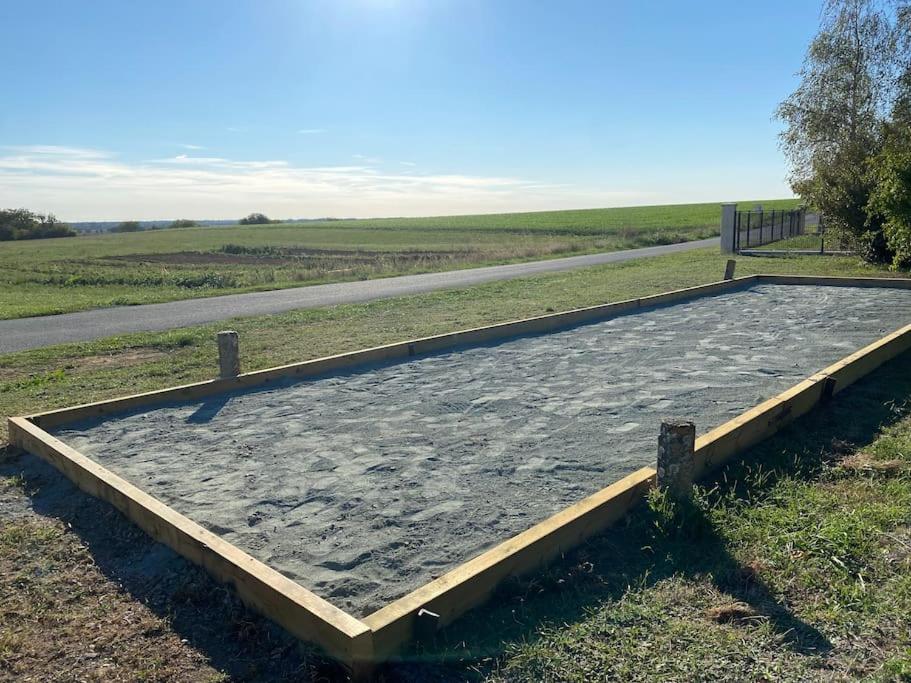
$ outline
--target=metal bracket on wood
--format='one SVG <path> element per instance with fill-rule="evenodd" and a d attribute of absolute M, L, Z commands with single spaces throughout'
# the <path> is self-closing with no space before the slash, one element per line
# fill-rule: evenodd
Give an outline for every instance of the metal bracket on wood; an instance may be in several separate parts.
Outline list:
<path fill-rule="evenodd" d="M 439 627 L 440 621 L 440 615 L 424 608 L 420 608 L 415 617 L 414 632 L 415 638 L 419 640 L 424 640 L 436 633 Z"/>

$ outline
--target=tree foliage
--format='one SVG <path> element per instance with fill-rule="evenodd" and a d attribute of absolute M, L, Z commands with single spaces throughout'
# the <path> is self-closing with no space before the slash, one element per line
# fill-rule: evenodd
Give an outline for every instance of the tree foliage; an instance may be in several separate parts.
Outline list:
<path fill-rule="evenodd" d="M 810 204 L 825 214 L 827 223 L 856 245 L 883 246 L 881 213 L 871 210 L 870 202 L 878 177 L 870 171 L 870 161 L 884 149 L 886 127 L 901 89 L 902 76 L 908 65 L 909 46 L 906 31 L 907 4 L 874 0 L 829 0 L 824 11 L 821 29 L 810 45 L 800 76 L 800 86 L 780 105 L 777 115 L 787 125 L 781 136 L 782 147 L 790 163 L 792 188 Z M 874 248 L 867 254 L 873 261 L 888 258 L 888 250 Z"/>
<path fill-rule="evenodd" d="M 43 215 L 32 212 L 26 209 L 6 209 L 0 211 L 0 241 L 37 239 L 74 236 L 77 234 L 70 226 L 57 220 L 52 214 Z"/>
<path fill-rule="evenodd" d="M 110 229 L 110 232 L 115 233 L 137 232 L 143 229 L 138 221 L 124 221 Z"/>
<path fill-rule="evenodd" d="M 170 224 L 168 228 L 185 228 L 196 227 L 199 225 L 196 221 L 189 219 L 177 219 Z"/>
<path fill-rule="evenodd" d="M 238 221 L 240 225 L 256 225 L 269 224 L 272 222 L 264 213 L 252 213 Z"/>
<path fill-rule="evenodd" d="M 893 265 L 904 268 L 911 267 L 911 64 L 901 80 L 901 89 L 890 121 L 885 125 L 882 149 L 870 162 L 870 176 L 874 183 L 869 206 L 870 213 L 881 217 L 885 242 L 893 256 Z"/>

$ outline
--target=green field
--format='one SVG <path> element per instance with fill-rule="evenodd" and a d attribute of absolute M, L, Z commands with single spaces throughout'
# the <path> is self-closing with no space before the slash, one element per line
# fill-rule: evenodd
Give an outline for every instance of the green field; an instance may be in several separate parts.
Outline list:
<path fill-rule="evenodd" d="M 700 203 L 696 204 L 662 205 L 504 214 L 351 220 L 333 220 L 320 224 L 356 228 L 395 229 L 474 230 L 505 232 L 537 232 L 580 235 L 602 235 L 629 230 L 637 232 L 687 231 L 695 227 L 708 227 L 717 230 L 720 219 L 720 203 Z M 745 200 L 738 202 L 747 208 L 761 203 L 766 210 L 797 207 L 800 202 L 797 198 L 777 200 Z"/>
<path fill-rule="evenodd" d="M 647 246 L 698 239 L 718 234 L 719 204 L 699 204 L 470 216 L 324 221 L 253 226 L 210 227 L 82 236 L 71 238 L 0 243 L 0 319 L 67 312 L 116 305 L 133 305 L 233 293 L 478 266 Z M 794 206 L 798 200 L 761 200 L 770 209 Z"/>
<path fill-rule="evenodd" d="M 911 407 L 911 358 L 906 354 L 746 455 L 699 488 L 693 508 L 677 509 L 658 495 L 610 530 L 545 571 L 507 585 L 494 600 L 407 655 L 415 663 L 393 667 L 385 680 L 587 681 L 592 680 L 908 680 L 911 675 Z M 0 679 L 57 680 L 63 670 L 73 679 L 115 681 L 224 681 L 333 680 L 332 665 L 244 609 L 228 590 L 182 560 L 161 562 L 164 551 L 112 508 L 72 489 L 58 473 L 31 468 L 30 457 L 9 452 L 2 463 L 5 424 L 0 423 Z M 719 279 L 728 257 L 704 250 L 420 295 L 231 321 L 241 336 L 245 369 L 250 370 L 436 333 L 659 292 Z M 0 416 L 27 413 L 210 378 L 216 374 L 215 334 L 223 323 L 152 334 L 139 334 L 0 356 Z M 896 276 L 849 257 L 768 259 L 737 257 L 738 275 L 760 272 Z"/>

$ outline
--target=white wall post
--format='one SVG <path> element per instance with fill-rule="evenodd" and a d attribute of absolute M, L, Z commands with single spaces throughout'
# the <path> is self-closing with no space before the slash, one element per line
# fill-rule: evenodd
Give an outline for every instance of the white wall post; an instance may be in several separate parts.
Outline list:
<path fill-rule="evenodd" d="M 735 240 L 735 224 L 737 203 L 722 203 L 721 232 L 721 253 L 729 254 L 734 252 Z"/>

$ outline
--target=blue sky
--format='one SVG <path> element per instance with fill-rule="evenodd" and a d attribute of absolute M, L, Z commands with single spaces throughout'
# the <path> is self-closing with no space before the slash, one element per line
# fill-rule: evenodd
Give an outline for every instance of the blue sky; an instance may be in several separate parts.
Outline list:
<path fill-rule="evenodd" d="M 11 0 L 0 4 L 4 101 L 0 111 L 0 206 L 24 206 L 72 220 L 147 218 L 227 218 L 261 210 L 273 217 L 411 215 L 555 209 L 790 196 L 773 113 L 777 103 L 791 91 L 807 45 L 818 25 L 820 4 L 814 0 L 745 2 L 436 0 L 77 1 Z"/>

